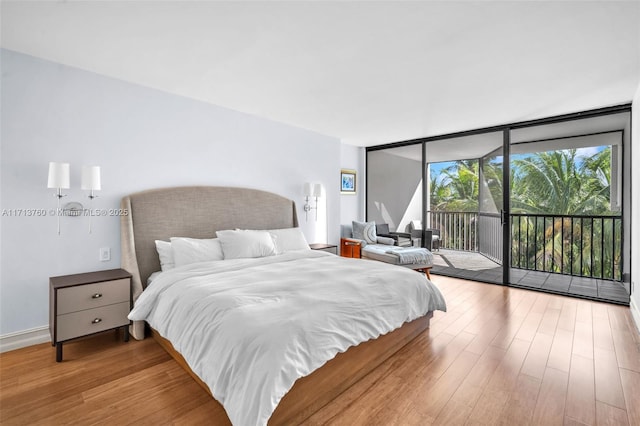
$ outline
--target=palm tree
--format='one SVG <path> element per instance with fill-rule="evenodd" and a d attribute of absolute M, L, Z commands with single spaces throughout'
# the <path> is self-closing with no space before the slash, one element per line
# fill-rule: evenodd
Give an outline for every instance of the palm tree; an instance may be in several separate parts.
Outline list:
<path fill-rule="evenodd" d="M 455 162 L 441 171 L 441 176 L 431 178 L 431 199 L 432 211 L 445 212 L 432 214 L 431 226 L 441 230 L 441 239 L 443 247 L 470 247 L 476 239 L 472 216 L 478 211 L 478 160 L 464 160 Z M 451 216 L 449 212 L 458 212 Z"/>
<path fill-rule="evenodd" d="M 441 183 L 447 186 L 450 192 L 450 198 L 444 208 L 448 211 L 478 212 L 478 160 L 460 160 L 443 170 L 444 177 Z"/>
<path fill-rule="evenodd" d="M 557 215 L 600 214 L 609 212 L 610 174 L 610 146 L 590 158 L 578 157 L 575 149 L 544 152 L 513 160 L 512 167 L 515 171 L 511 184 L 511 208 L 513 212 L 521 212 Z"/>
<path fill-rule="evenodd" d="M 446 207 L 453 198 L 451 194 L 451 191 L 447 183 L 442 179 L 438 179 L 438 176 L 431 174 L 430 177 L 430 196 L 431 210 L 442 211 L 446 210 Z"/>
<path fill-rule="evenodd" d="M 512 211 L 550 215 L 610 215 L 610 146 L 592 156 L 587 158 L 578 157 L 576 150 L 555 151 L 540 153 L 520 159 L 514 159 L 511 186 Z M 620 256 L 618 244 L 621 233 L 613 219 L 603 219 L 595 223 L 578 218 L 553 218 L 529 217 L 518 222 L 516 228 L 511 227 L 515 244 L 521 244 L 518 253 L 538 268 L 557 272 L 618 278 Z M 517 241 L 517 235 L 531 235 L 535 240 L 534 244 L 527 244 L 523 247 L 522 241 Z M 605 240 L 613 243 L 603 244 Z"/>

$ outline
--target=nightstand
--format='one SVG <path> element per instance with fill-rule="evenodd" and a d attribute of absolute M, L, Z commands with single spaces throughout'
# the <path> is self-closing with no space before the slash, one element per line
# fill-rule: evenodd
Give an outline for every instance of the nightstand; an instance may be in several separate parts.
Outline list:
<path fill-rule="evenodd" d="M 356 239 L 345 238 L 341 238 L 341 245 L 340 254 L 342 257 L 355 258 L 361 258 L 361 241 Z"/>
<path fill-rule="evenodd" d="M 96 272 L 54 277 L 50 277 L 50 331 L 52 342 L 56 347 L 56 361 L 61 363 L 63 356 L 63 343 L 81 337 L 96 333 L 119 328 L 123 329 L 125 342 L 129 340 L 129 321 L 127 317 L 130 311 L 132 298 L 131 274 L 122 269 L 116 269 Z"/>
<path fill-rule="evenodd" d="M 337 246 L 335 245 L 320 243 L 314 243 L 316 244 L 311 244 L 309 245 L 312 250 L 326 251 L 327 252 L 337 255 Z"/>

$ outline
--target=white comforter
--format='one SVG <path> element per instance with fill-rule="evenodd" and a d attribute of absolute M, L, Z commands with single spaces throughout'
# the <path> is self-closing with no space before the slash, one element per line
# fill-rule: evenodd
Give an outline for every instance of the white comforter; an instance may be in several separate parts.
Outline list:
<path fill-rule="evenodd" d="M 192 369 L 209 387 L 213 395 L 223 405 L 233 425 L 265 425 L 281 399 L 299 378 L 308 375 L 339 353 L 353 346 L 391 331 L 433 310 L 445 310 L 445 302 L 439 290 L 422 275 L 414 271 L 380 262 L 343 258 L 320 251 L 303 250 L 259 259 L 242 259 L 197 263 L 160 273 L 138 299 L 129 316 L 130 320 L 145 320 L 164 337 L 171 341 L 176 350 L 181 353 Z"/>

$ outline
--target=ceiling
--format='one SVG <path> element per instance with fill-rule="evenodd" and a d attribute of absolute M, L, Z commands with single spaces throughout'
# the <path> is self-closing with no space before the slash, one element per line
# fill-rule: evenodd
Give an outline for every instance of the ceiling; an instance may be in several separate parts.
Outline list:
<path fill-rule="evenodd" d="M 640 1 L 564 2 L 540 2 L 330 1 L 281 2 L 145 1 L 1 1 L 1 45 L 5 48 L 134 83 L 282 122 L 341 139 L 345 143 L 368 146 L 533 119 L 630 102 L 640 82 Z"/>

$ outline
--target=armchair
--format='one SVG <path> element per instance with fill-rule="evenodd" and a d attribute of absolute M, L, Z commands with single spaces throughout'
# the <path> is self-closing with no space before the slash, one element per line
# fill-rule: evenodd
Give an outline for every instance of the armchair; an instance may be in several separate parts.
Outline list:
<path fill-rule="evenodd" d="M 408 247 L 412 246 L 412 236 L 410 233 L 396 232 L 389 232 L 389 224 L 383 223 L 385 224 L 376 224 L 376 232 L 377 236 L 385 237 L 390 238 L 394 240 L 394 245 L 402 247 Z"/>
<path fill-rule="evenodd" d="M 408 229 L 412 239 L 420 241 L 420 246 L 428 249 L 432 251 L 435 250 L 439 250 L 440 246 L 441 237 L 440 230 L 435 228 L 428 228 L 424 229 L 424 240 L 423 237 L 423 233 L 422 224 L 420 220 L 412 220 L 408 226 Z"/>

